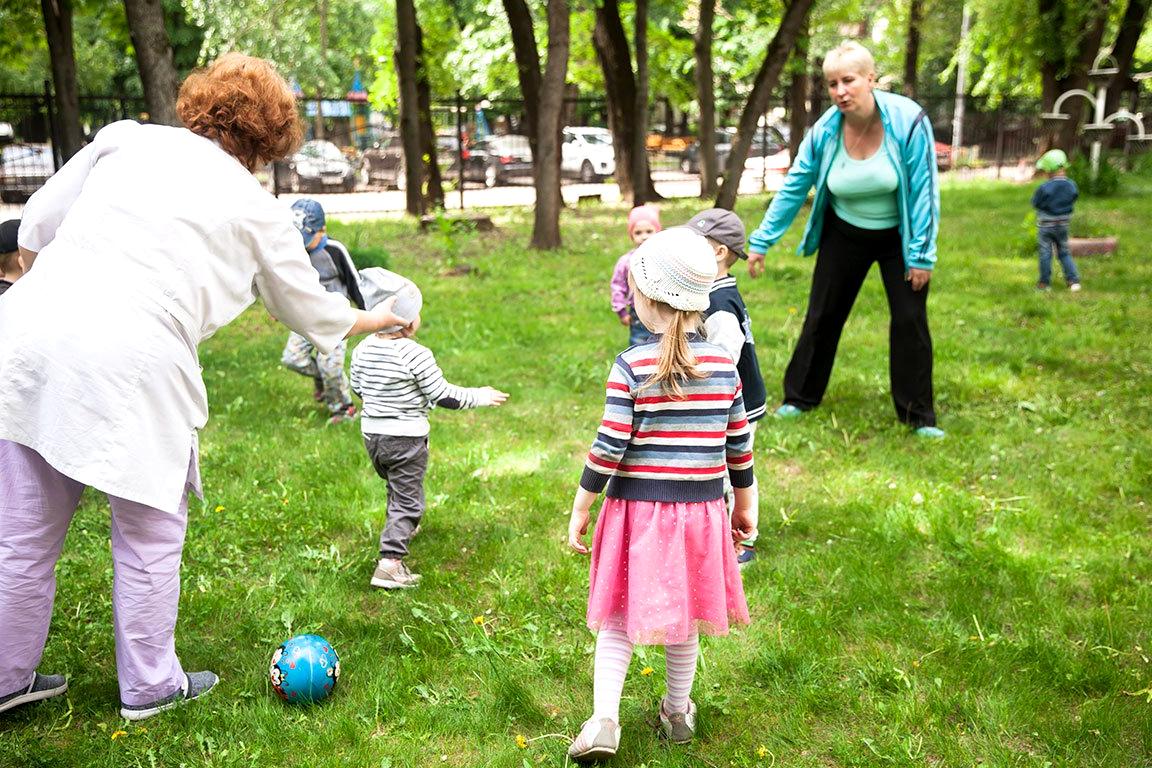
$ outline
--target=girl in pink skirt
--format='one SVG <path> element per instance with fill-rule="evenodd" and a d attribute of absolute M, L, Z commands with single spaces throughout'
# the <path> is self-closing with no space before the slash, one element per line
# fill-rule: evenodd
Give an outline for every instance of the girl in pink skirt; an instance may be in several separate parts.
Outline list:
<path fill-rule="evenodd" d="M 648 342 L 628 348 L 616 358 L 608 379 L 605 413 L 585 465 L 570 517 L 568 544 L 578 553 L 590 553 L 584 542 L 591 505 L 602 490 L 607 494 L 596 525 L 592 548 L 587 624 L 597 635 L 594 677 L 594 710 L 568 751 L 578 761 L 614 756 L 620 742 L 619 703 L 634 643 L 666 646 L 667 692 L 658 711 L 663 735 L 676 743 L 688 743 L 694 736 L 696 707 L 690 699 L 701 634 L 725 635 L 731 625 L 750 622 L 733 546 L 751 531 L 752 440 L 736 369 L 729 355 L 697 334 L 717 270 L 713 250 L 702 236 L 684 227 L 655 233 L 633 253 L 629 271 L 637 314 L 654 335 Z M 735 507 L 729 522 L 723 497 L 725 475 L 735 490 Z"/>

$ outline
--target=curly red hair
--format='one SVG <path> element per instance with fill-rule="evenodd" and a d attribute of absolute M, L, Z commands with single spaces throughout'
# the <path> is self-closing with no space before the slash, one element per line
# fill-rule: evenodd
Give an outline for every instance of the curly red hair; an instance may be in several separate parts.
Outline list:
<path fill-rule="evenodd" d="M 268 61 L 238 53 L 228 53 L 187 77 L 181 86 L 177 102 L 177 111 L 185 126 L 196 134 L 216 141 L 251 171 L 265 163 L 281 159 L 295 152 L 302 143 L 303 130 L 298 114 L 295 97 L 289 85 Z"/>

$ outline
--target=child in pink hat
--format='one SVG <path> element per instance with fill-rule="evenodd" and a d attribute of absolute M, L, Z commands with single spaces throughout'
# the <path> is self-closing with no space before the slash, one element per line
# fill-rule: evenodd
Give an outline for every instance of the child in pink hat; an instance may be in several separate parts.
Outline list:
<path fill-rule="evenodd" d="M 629 343 L 633 345 L 644 342 L 649 336 L 649 332 L 639 320 L 632 305 L 632 292 L 628 283 L 629 261 L 636 248 L 633 248 L 618 259 L 614 269 L 610 285 L 611 308 L 617 315 L 621 324 L 629 327 Z M 639 247 L 647 238 L 661 230 L 661 226 L 658 209 L 654 206 L 645 204 L 631 209 L 628 215 L 627 224 L 628 234 L 635 247 Z"/>

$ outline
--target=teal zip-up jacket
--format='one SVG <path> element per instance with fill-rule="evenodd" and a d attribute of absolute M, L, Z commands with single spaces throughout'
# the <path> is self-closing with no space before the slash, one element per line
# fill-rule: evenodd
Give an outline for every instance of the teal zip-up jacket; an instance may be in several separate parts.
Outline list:
<path fill-rule="evenodd" d="M 910 98 L 875 89 L 873 92 L 884 128 L 884 139 L 888 158 L 900 158 L 900 162 L 893 162 L 898 178 L 897 195 L 902 248 L 906 268 L 932 270 L 935 264 L 940 205 L 935 156 L 935 142 L 931 125 L 924 110 Z M 781 189 L 775 194 L 760 225 L 749 237 L 750 252 L 764 253 L 782 237 L 805 201 L 809 190 L 815 186 L 815 198 L 798 253 L 810 256 L 818 250 L 828 198 L 827 177 L 836 151 L 843 117 L 834 105 L 825 112 L 805 136 Z"/>

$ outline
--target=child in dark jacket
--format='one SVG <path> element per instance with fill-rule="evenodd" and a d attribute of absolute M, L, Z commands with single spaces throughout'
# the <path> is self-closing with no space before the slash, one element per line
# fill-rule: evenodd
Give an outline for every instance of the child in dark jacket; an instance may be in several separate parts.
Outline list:
<path fill-rule="evenodd" d="M 1048 175 L 1049 179 L 1037 188 L 1032 198 L 1032 205 L 1036 212 L 1038 232 L 1039 279 L 1037 289 L 1043 291 L 1050 290 L 1052 250 L 1056 248 L 1064 277 L 1070 291 L 1076 292 L 1081 289 L 1080 278 L 1068 245 L 1069 225 L 1075 202 L 1078 197 L 1078 187 L 1065 175 L 1068 159 L 1065 153 L 1058 149 L 1053 149 L 1043 155 L 1037 162 L 1037 168 Z"/>

